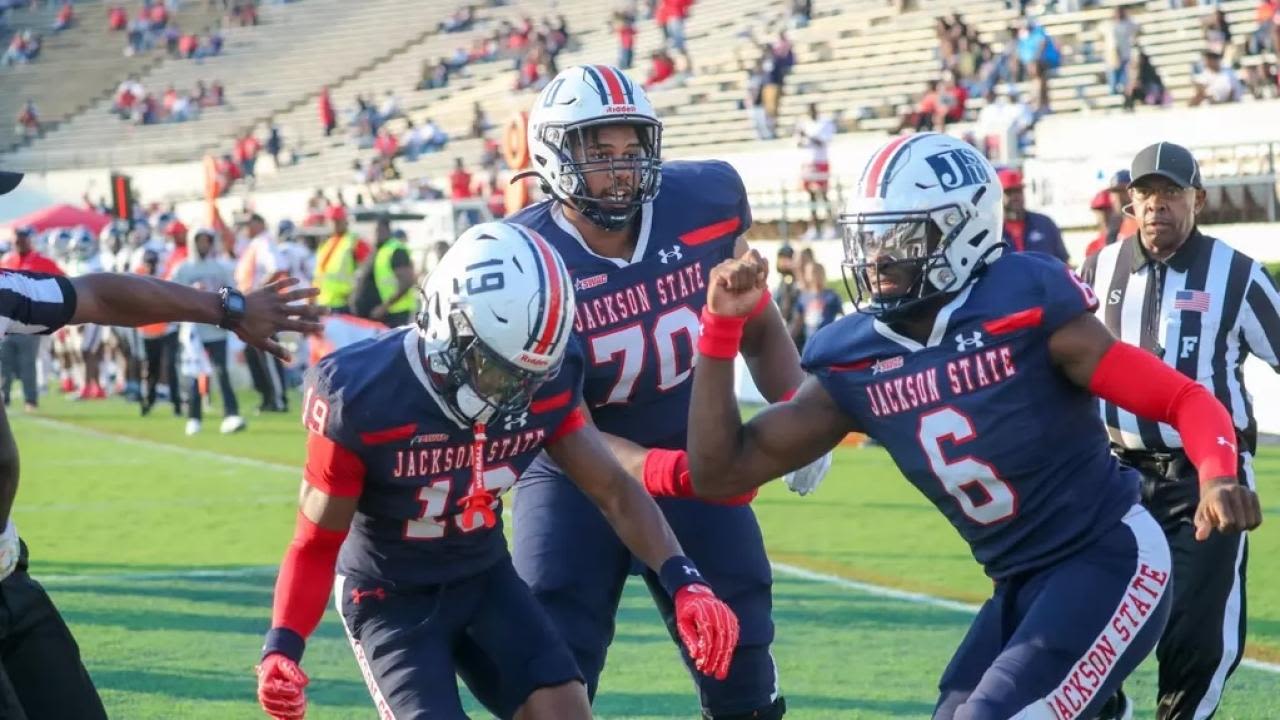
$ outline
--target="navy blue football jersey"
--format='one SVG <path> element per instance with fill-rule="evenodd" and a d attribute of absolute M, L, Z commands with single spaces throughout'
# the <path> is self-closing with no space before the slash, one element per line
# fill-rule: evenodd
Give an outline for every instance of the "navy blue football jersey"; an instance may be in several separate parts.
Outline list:
<path fill-rule="evenodd" d="M 303 421 L 311 433 L 318 433 L 338 447 L 323 444 L 324 452 L 309 450 L 307 473 L 310 478 L 338 472 L 363 471 L 363 484 L 350 534 L 342 546 L 337 569 L 341 575 L 380 582 L 392 587 L 410 587 L 443 583 L 480 572 L 507 554 L 502 528 L 500 499 L 493 507 L 500 520 L 493 528 L 468 527 L 460 505 L 471 484 L 473 429 L 447 415 L 430 384 L 415 328 L 403 328 L 343 348 L 326 357 L 307 373 Z M 570 342 L 560 374 L 540 388 L 527 412 L 499 417 L 488 424 L 485 452 L 485 487 L 497 495 L 509 489 L 581 399 L 583 359 L 577 342 Z"/>
<path fill-rule="evenodd" d="M 747 230 L 752 220 L 743 182 L 731 165 L 717 161 L 663 163 L 660 194 L 637 215 L 640 224 L 635 253 L 630 260 L 603 257 L 592 252 L 553 200 L 528 207 L 508 220 L 534 229 L 558 250 L 574 280 L 576 303 L 575 330 L 583 341 L 585 361 L 584 397 L 600 430 L 652 447 L 684 448 L 693 364 L 709 273 L 721 261 L 733 257 L 736 238 Z"/>
<path fill-rule="evenodd" d="M 917 343 L 867 314 L 850 315 L 820 330 L 806 345 L 802 363 L 857 425 L 887 448 L 903 475 L 947 516 L 990 576 L 997 579 L 1056 562 L 1107 532 L 1138 500 L 1137 477 L 1114 460 L 1092 394 L 1071 382 L 1052 362 L 1047 338 L 1063 324 L 1097 307 L 1093 293 L 1060 260 L 1038 253 L 1009 253 L 996 261 L 973 283 L 942 308 L 927 343 Z"/>

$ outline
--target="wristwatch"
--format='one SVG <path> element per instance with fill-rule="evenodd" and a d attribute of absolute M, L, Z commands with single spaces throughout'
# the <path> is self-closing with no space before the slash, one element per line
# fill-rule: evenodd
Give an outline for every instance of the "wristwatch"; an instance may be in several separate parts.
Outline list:
<path fill-rule="evenodd" d="M 229 287 L 223 287 L 218 293 L 221 300 L 222 317 L 217 326 L 226 329 L 235 329 L 244 318 L 246 310 L 246 301 L 244 295 L 236 289 Z"/>

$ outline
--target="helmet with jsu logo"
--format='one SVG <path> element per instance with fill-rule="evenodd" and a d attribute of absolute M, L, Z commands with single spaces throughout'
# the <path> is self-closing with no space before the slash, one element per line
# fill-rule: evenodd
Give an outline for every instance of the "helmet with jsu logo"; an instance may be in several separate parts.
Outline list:
<path fill-rule="evenodd" d="M 938 133 L 922 133 L 893 139 L 876 150 L 864 166 L 855 192 L 848 200 L 839 221 L 843 232 L 845 282 L 858 309 L 888 320 L 900 317 L 929 300 L 959 292 L 976 279 L 984 267 L 1003 253 L 1003 194 L 994 168 L 984 156 L 962 140 Z"/>

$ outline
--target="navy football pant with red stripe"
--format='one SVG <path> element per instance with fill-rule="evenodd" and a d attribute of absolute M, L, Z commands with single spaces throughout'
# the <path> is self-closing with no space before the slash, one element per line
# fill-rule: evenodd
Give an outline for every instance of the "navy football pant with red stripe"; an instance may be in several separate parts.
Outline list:
<path fill-rule="evenodd" d="M 1137 504 L 1120 523 L 1094 543 L 1054 565 L 998 582 L 993 596 L 983 606 L 940 681 L 941 695 L 933 717 L 937 720 L 1091 720 L 1124 679 L 1154 649 L 1168 619 L 1173 596 L 1170 551 L 1158 523 Z"/>
<path fill-rule="evenodd" d="M 527 473 L 517 488 L 514 506 L 513 556 L 516 569 L 533 590 L 573 652 L 593 699 L 615 629 L 615 617 L 626 576 L 641 569 L 596 507 L 575 485 L 561 475 L 545 474 L 532 481 Z M 682 647 L 681 653 L 697 684 L 704 715 L 715 718 L 733 718 L 761 710 L 759 717 L 781 717 L 778 680 L 770 648 L 775 633 L 772 618 L 772 576 L 758 523 L 750 507 L 728 507 L 691 500 L 662 498 L 657 501 L 687 556 L 693 560 L 718 595 L 732 608 L 740 620 L 741 636 L 727 680 L 719 681 L 696 672 Z M 641 572 L 677 646 L 672 602 L 651 571 Z"/>

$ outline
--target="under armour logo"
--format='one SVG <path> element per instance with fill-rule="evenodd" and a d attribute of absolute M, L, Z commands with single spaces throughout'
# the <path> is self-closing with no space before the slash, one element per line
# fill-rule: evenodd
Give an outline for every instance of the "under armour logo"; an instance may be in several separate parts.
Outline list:
<path fill-rule="evenodd" d="M 663 264 L 667 264 L 673 260 L 678 261 L 682 260 L 682 251 L 679 245 L 672 247 L 670 251 L 663 250 L 659 250 L 660 259 Z"/>
<path fill-rule="evenodd" d="M 508 416 L 504 422 L 504 428 L 509 431 L 519 428 L 523 428 L 528 423 L 528 411 L 515 415 Z"/>
<path fill-rule="evenodd" d="M 1236 445 L 1230 441 L 1226 437 L 1220 436 L 1217 439 L 1217 444 L 1220 446 L 1224 446 L 1230 448 L 1234 453 L 1236 450 Z"/>
<path fill-rule="evenodd" d="M 684 574 L 691 576 L 698 576 L 699 574 L 698 570 L 692 566 L 687 565 L 683 567 Z"/>
<path fill-rule="evenodd" d="M 984 347 L 981 331 L 974 331 L 970 337 L 966 338 L 963 333 L 958 333 L 955 337 L 957 344 L 957 351 L 962 352 L 969 349 Z"/>
<path fill-rule="evenodd" d="M 1185 359 L 1190 358 L 1192 353 L 1195 352 L 1198 342 L 1198 337 L 1194 336 L 1181 338 L 1181 345 L 1180 358 Z"/>
<path fill-rule="evenodd" d="M 359 604 L 365 598 L 372 597 L 378 600 L 385 600 L 386 594 L 384 589 L 379 587 L 372 590 L 364 591 L 357 589 L 352 589 L 351 594 L 351 599 L 353 604 Z"/>

